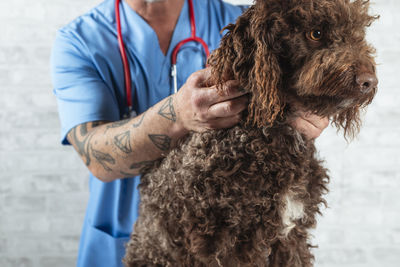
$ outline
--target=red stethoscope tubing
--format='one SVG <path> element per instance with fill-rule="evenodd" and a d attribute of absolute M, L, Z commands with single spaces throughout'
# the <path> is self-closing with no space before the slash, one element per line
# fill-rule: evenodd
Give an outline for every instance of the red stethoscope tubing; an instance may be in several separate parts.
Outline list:
<path fill-rule="evenodd" d="M 117 28 L 117 35 L 120 53 L 123 64 L 125 84 L 126 98 L 127 105 L 130 113 L 132 110 L 132 94 L 131 85 L 130 68 L 128 60 L 125 49 L 124 41 L 122 36 L 121 25 L 119 8 L 120 0 L 115 0 L 115 12 Z M 171 74 L 174 79 L 174 91 L 177 92 L 177 83 L 176 81 L 177 77 L 176 67 L 177 55 L 181 47 L 185 44 L 192 41 L 197 42 L 201 44 L 205 52 L 206 58 L 210 57 L 209 56 L 209 49 L 207 45 L 204 40 L 196 36 L 196 28 L 194 11 L 193 4 L 192 0 L 188 0 L 189 8 L 189 14 L 191 29 L 191 37 L 190 37 L 179 42 L 174 48 L 172 52 L 171 58 L 172 68 L 173 69 Z"/>
<path fill-rule="evenodd" d="M 121 25 L 119 7 L 120 0 L 116 0 L 115 5 L 115 12 L 117 27 L 117 36 L 119 45 L 119 49 L 121 54 L 121 58 L 123 63 L 124 75 L 126 93 L 126 97 L 127 105 L 129 109 L 129 113 L 130 112 L 132 108 L 131 85 L 130 70 L 130 66 L 127 58 L 123 39 L 121 29 Z"/>
<path fill-rule="evenodd" d="M 209 55 L 209 49 L 207 45 L 204 40 L 199 37 L 196 36 L 196 28 L 194 11 L 193 4 L 192 0 L 188 0 L 189 6 L 189 14 L 191 29 L 191 37 L 188 38 L 181 41 L 177 44 L 173 50 L 171 57 L 171 63 L 176 66 L 177 55 L 180 48 L 185 44 L 192 41 L 200 43 L 203 46 L 206 56 L 207 59 Z"/>

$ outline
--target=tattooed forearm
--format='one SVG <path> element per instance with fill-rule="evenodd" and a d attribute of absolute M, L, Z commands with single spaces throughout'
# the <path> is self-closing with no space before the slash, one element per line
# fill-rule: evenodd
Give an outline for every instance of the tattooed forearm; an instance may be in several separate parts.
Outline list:
<path fill-rule="evenodd" d="M 106 171 L 112 171 L 111 167 L 107 166 L 110 164 L 110 165 L 114 165 L 115 164 L 115 160 L 110 154 L 104 153 L 95 149 L 91 148 L 92 153 L 94 158 L 101 164 Z"/>
<path fill-rule="evenodd" d="M 114 144 L 122 151 L 127 154 L 132 152 L 131 140 L 130 135 L 130 131 L 127 131 L 123 133 L 115 136 L 114 139 Z"/>
<path fill-rule="evenodd" d="M 81 136 L 85 136 L 88 132 L 87 127 L 87 123 L 80 125 L 80 132 Z M 76 132 L 75 135 L 76 137 Z"/>
<path fill-rule="evenodd" d="M 162 106 L 158 112 L 158 114 L 165 118 L 174 122 L 176 122 L 176 114 L 173 105 L 173 98 L 171 97 L 169 97 Z"/>
<path fill-rule="evenodd" d="M 87 166 L 89 166 L 91 162 L 90 149 L 90 145 L 93 135 L 89 133 L 89 129 L 91 129 L 105 123 L 104 121 L 93 121 L 95 122 L 90 122 L 79 125 L 72 129 L 70 133 L 68 135 L 68 141 L 75 146 L 77 151 L 82 158 L 84 162 Z"/>
<path fill-rule="evenodd" d="M 142 124 L 145 114 L 144 112 L 141 116 L 140 120 L 136 123 L 135 122 L 132 126 L 134 127 L 132 128 L 137 128 L 138 127 Z"/>
<path fill-rule="evenodd" d="M 106 126 L 106 129 L 108 129 L 120 127 L 126 124 L 131 120 L 129 119 L 124 119 L 126 120 L 116 121 L 111 123 Z"/>
<path fill-rule="evenodd" d="M 92 128 L 94 128 L 101 125 L 105 123 L 105 121 L 93 121 L 95 122 L 91 122 Z"/>
<path fill-rule="evenodd" d="M 148 135 L 150 139 L 155 146 L 162 151 L 168 151 L 170 148 L 171 143 L 171 139 L 170 137 L 166 135 L 154 134 L 150 134 Z"/>
<path fill-rule="evenodd" d="M 123 177 L 131 177 L 143 172 L 147 170 L 145 169 L 151 168 L 156 162 L 160 160 L 161 159 L 156 159 L 158 160 L 144 161 L 140 162 L 131 164 L 129 169 L 133 171 L 130 172 L 120 171 L 121 174 L 125 176 Z"/>
<path fill-rule="evenodd" d="M 153 160 L 164 156 L 186 132 L 182 125 L 175 123 L 178 121 L 177 114 L 174 107 L 174 101 L 173 97 L 168 97 L 155 105 L 137 117 L 113 122 L 108 122 L 104 121 L 84 123 L 74 128 L 68 136 L 68 139 L 80 155 L 90 171 L 97 177 L 103 181 L 111 181 L 122 177 L 120 176 L 131 177 L 141 173 L 151 167 L 155 164 Z"/>
<path fill-rule="evenodd" d="M 77 151 L 82 158 L 86 166 L 89 166 L 91 162 L 89 147 L 90 149 L 90 141 L 92 137 L 92 135 L 88 135 L 86 136 L 85 135 L 87 134 L 87 129 L 86 125 L 81 125 L 85 127 L 81 127 L 80 130 L 81 136 L 84 136 L 85 136 L 83 139 L 84 140 L 80 141 L 77 135 L 78 130 L 75 127 L 72 131 L 71 137 L 72 139 L 72 143 L 74 143 L 76 147 Z M 83 133 L 84 133 L 86 134 L 82 134 Z"/>
<path fill-rule="evenodd" d="M 131 119 L 125 119 L 123 120 L 114 122 L 107 125 L 106 129 L 110 129 L 120 127 L 125 125 L 131 121 Z M 133 128 L 136 128 L 140 126 L 143 121 L 143 120 L 145 113 L 143 113 L 139 121 L 133 124 L 132 123 Z"/>

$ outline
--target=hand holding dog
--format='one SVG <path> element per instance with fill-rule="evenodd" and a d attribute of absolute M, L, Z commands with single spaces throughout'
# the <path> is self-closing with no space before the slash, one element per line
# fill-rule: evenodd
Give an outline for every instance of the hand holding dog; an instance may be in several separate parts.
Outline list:
<path fill-rule="evenodd" d="M 241 112 L 247 108 L 248 100 L 247 92 L 241 91 L 237 82 L 232 80 L 225 83 L 224 94 L 219 94 L 215 86 L 208 87 L 204 84 L 210 77 L 212 71 L 208 68 L 196 72 L 189 77 L 187 81 L 178 92 L 175 96 L 175 101 L 177 116 L 177 121 L 184 130 L 188 131 L 203 132 L 209 130 L 227 128 L 234 126 L 240 121 L 242 117 Z M 309 139 L 316 139 L 329 124 L 328 118 L 317 116 L 301 110 L 299 110 L 291 125 L 304 135 Z"/>
<path fill-rule="evenodd" d="M 297 115 L 292 121 L 290 124 L 301 133 L 305 135 L 307 139 L 311 140 L 317 138 L 329 124 L 329 119 L 326 117 L 321 117 L 317 115 L 305 111 L 299 110 L 298 112 L 297 110 Z"/>
<path fill-rule="evenodd" d="M 188 131 L 203 132 L 214 129 L 229 128 L 237 124 L 241 118 L 241 112 L 247 107 L 248 101 L 247 93 L 239 90 L 238 83 L 234 81 L 229 81 L 224 84 L 224 94 L 219 94 L 215 86 L 207 87 L 206 83 L 211 75 L 211 68 L 206 68 L 192 74 L 187 81 L 176 94 L 174 98 L 177 116 L 177 121 L 184 130 Z"/>

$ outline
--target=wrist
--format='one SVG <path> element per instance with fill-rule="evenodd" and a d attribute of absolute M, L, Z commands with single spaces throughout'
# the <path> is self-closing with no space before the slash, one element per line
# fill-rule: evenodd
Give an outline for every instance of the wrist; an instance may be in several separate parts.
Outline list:
<path fill-rule="evenodd" d="M 181 94 L 177 93 L 173 95 L 173 104 L 175 111 L 176 117 L 171 127 L 171 135 L 177 138 L 177 139 L 181 138 L 190 132 L 190 130 L 186 127 L 185 126 L 184 122 L 182 119 L 182 109 L 180 95 Z"/>
<path fill-rule="evenodd" d="M 183 137 L 189 133 L 190 132 L 183 124 L 178 121 L 177 121 L 173 123 L 170 129 L 170 133 L 174 138 L 175 139 L 179 139 Z"/>

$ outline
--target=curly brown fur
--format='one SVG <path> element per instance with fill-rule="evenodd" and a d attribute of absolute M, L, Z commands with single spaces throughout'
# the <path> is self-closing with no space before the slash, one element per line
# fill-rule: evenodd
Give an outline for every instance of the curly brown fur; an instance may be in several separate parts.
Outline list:
<path fill-rule="evenodd" d="M 237 22 L 226 27 L 230 32 L 222 39 L 220 48 L 215 51 L 209 61 L 213 67 L 214 82 L 220 84 L 230 79 L 237 79 L 244 88 L 252 94 L 247 121 L 258 128 L 267 123 L 271 124 L 281 115 L 288 118 L 288 112 L 283 109 L 296 100 L 306 109 L 319 115 L 332 117 L 334 125 L 343 128 L 346 135 L 352 138 L 360 128 L 359 109 L 369 104 L 375 94 L 376 88 L 365 94 L 361 93 L 355 80 L 355 76 L 362 72 L 375 73 L 375 63 L 372 56 L 375 50 L 365 42 L 365 29 L 376 17 L 367 14 L 369 1 L 359 0 L 352 2 L 345 0 L 280 0 L 259 1 L 240 17 Z M 312 30 L 320 30 L 323 36 L 319 42 L 306 37 Z M 350 107 L 340 107 L 340 103 L 345 100 L 355 100 Z"/>
<path fill-rule="evenodd" d="M 308 141 L 289 125 L 297 108 L 301 107 L 321 116 L 329 116 L 336 127 L 344 130 L 345 137 L 352 137 L 358 132 L 360 125 L 359 111 L 371 102 L 376 92 L 376 84 L 366 88 L 364 82 L 359 82 L 361 76 L 375 77 L 375 65 L 372 55 L 375 50 L 365 42 L 365 28 L 376 18 L 368 15 L 368 1 L 326 0 L 259 0 L 240 17 L 235 24 L 229 25 L 227 35 L 222 39 L 220 48 L 213 53 L 209 61 L 213 69 L 213 82 L 220 84 L 234 78 L 251 94 L 246 120 L 238 126 L 229 129 L 192 134 L 165 158 L 144 175 L 139 188 L 141 196 L 140 213 L 130 240 L 124 260 L 126 266 L 294 266 L 312 266 L 313 258 L 310 249 L 308 230 L 316 225 L 316 216 L 320 211 L 320 205 L 325 203 L 323 198 L 329 178 L 321 161 L 316 158 L 316 150 L 313 141 Z M 322 32 L 322 38 L 317 41 L 310 39 L 310 33 L 316 30 Z"/>

